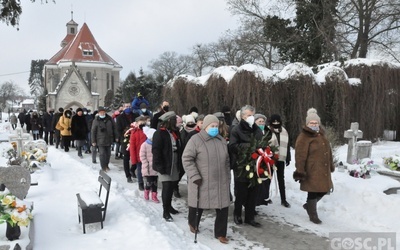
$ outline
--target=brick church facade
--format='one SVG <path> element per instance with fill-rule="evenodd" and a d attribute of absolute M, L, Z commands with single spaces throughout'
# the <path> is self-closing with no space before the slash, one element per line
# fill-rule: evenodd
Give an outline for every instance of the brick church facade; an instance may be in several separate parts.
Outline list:
<path fill-rule="evenodd" d="M 46 99 L 47 109 L 52 108 L 56 110 L 60 107 L 77 109 L 79 107 L 95 110 L 100 106 L 104 106 L 104 100 L 108 90 L 112 90 L 115 93 L 120 81 L 120 72 L 123 67 L 102 50 L 85 22 L 78 33 L 78 24 L 72 19 L 67 24 L 67 34 L 61 43 L 61 49 L 44 65 L 44 73 L 45 83 L 48 93 Z"/>

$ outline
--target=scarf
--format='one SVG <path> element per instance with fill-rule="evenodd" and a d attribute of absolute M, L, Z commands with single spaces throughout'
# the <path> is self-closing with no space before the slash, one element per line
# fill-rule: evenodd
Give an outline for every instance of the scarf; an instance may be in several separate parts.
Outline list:
<path fill-rule="evenodd" d="M 282 129 L 282 130 L 279 134 L 279 141 L 278 139 L 275 131 L 273 131 L 271 140 L 270 141 L 271 145 L 276 146 L 279 148 L 279 153 L 278 151 L 279 157 L 279 161 L 286 161 L 287 152 L 288 148 L 288 144 L 289 138 L 288 133 L 285 128 L 281 127 Z"/>

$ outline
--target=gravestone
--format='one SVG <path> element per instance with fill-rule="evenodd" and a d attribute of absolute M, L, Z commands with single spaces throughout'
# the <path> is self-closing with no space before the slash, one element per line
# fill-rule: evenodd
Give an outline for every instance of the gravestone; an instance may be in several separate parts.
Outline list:
<path fill-rule="evenodd" d="M 12 165 L 14 166 L 4 167 L 0 167 L 0 183 L 5 185 L 8 190 L 9 190 L 11 194 L 15 195 L 18 198 L 22 200 L 25 198 L 28 193 L 31 183 L 31 176 L 29 170 L 24 167 L 20 166 L 18 166 Z"/>
<path fill-rule="evenodd" d="M 357 142 L 357 160 L 363 159 L 366 158 L 371 158 L 372 144 L 372 142 L 370 141 L 362 140 Z"/>
<path fill-rule="evenodd" d="M 24 141 L 28 141 L 30 138 L 30 134 L 26 133 L 23 133 L 22 129 L 21 128 L 17 128 L 16 130 L 16 134 L 9 135 L 9 141 L 12 142 L 17 142 L 17 157 L 21 157 L 22 156 L 23 148 L 23 143 Z"/>
<path fill-rule="evenodd" d="M 359 123 L 356 122 L 352 123 L 350 129 L 345 131 L 344 133 L 344 137 L 348 139 L 348 146 L 347 159 L 347 163 L 352 164 L 354 164 L 357 160 L 357 140 L 358 138 L 362 138 L 363 134 L 363 133 L 359 128 Z"/>

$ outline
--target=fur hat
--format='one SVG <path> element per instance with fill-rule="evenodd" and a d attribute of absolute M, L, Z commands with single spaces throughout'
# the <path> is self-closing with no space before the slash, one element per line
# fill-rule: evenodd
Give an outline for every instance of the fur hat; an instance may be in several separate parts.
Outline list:
<path fill-rule="evenodd" d="M 310 121 L 315 120 L 319 122 L 321 125 L 321 121 L 320 118 L 317 113 L 317 110 L 314 108 L 310 108 L 309 110 L 308 108 L 306 120 L 306 126 Z"/>
<path fill-rule="evenodd" d="M 265 115 L 261 114 L 255 114 L 254 117 L 254 121 L 256 121 L 261 118 L 262 120 L 263 118 L 266 123 L 267 119 Z"/>
<path fill-rule="evenodd" d="M 282 120 L 280 115 L 276 114 L 272 114 L 270 118 L 269 122 L 272 126 L 273 122 L 280 122 L 278 123 L 282 124 Z"/>
<path fill-rule="evenodd" d="M 211 123 L 215 123 L 214 122 L 219 124 L 219 122 L 218 118 L 214 115 L 208 115 L 204 118 L 202 128 L 200 129 L 204 129 L 203 130 L 207 128 Z"/>
<path fill-rule="evenodd" d="M 166 121 L 174 117 L 176 117 L 176 113 L 173 111 L 169 111 L 163 114 L 163 115 L 159 117 L 159 120 L 164 121 Z"/>
<path fill-rule="evenodd" d="M 148 128 L 145 132 L 146 137 L 151 140 L 152 140 L 153 136 L 156 131 L 155 129 L 151 128 L 149 130 Z"/>

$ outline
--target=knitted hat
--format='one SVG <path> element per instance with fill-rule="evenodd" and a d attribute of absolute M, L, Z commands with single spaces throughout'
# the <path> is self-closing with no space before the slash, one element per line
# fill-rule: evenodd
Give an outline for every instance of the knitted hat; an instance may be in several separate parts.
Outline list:
<path fill-rule="evenodd" d="M 204 118 L 202 128 L 203 130 L 207 128 L 211 123 L 215 123 L 214 122 L 219 124 L 219 122 L 218 118 L 214 115 L 208 115 Z"/>
<path fill-rule="evenodd" d="M 185 124 L 192 123 L 196 123 L 195 118 L 191 115 L 186 115 L 182 116 L 182 119 Z"/>
<path fill-rule="evenodd" d="M 224 120 L 224 116 L 225 117 L 223 113 L 221 112 L 217 112 L 212 115 L 216 116 L 219 120 Z"/>
<path fill-rule="evenodd" d="M 173 111 L 169 111 L 163 114 L 163 115 L 159 117 L 159 120 L 164 121 L 166 121 L 174 117 L 176 117 L 176 113 Z"/>
<path fill-rule="evenodd" d="M 321 122 L 319 115 L 318 117 L 317 110 L 314 108 L 310 108 L 309 110 L 308 108 L 306 120 L 306 126 L 310 121 L 314 120 L 319 122 L 320 124 Z"/>
<path fill-rule="evenodd" d="M 76 114 L 77 113 L 81 111 L 83 111 L 83 109 L 81 108 L 77 108 L 76 110 Z"/>
<path fill-rule="evenodd" d="M 197 107 L 193 106 L 195 107 L 191 107 L 189 111 L 189 114 L 193 112 L 198 113 L 199 112 Z"/>
<path fill-rule="evenodd" d="M 140 105 L 141 110 L 143 107 L 143 109 L 146 108 L 147 108 L 147 107 L 146 103 L 142 102 Z"/>
<path fill-rule="evenodd" d="M 64 109 L 61 107 L 57 110 L 62 113 L 64 112 Z"/>
<path fill-rule="evenodd" d="M 241 119 L 241 112 L 242 111 L 238 110 L 235 115 L 236 118 L 239 122 Z"/>
<path fill-rule="evenodd" d="M 155 129 L 151 128 L 149 130 L 148 128 L 145 132 L 146 137 L 151 140 L 152 140 L 153 136 L 156 131 Z"/>
<path fill-rule="evenodd" d="M 262 120 L 263 118 L 266 123 L 267 119 L 265 115 L 261 114 L 255 114 L 254 117 L 254 121 L 256 121 L 261 118 Z"/>

